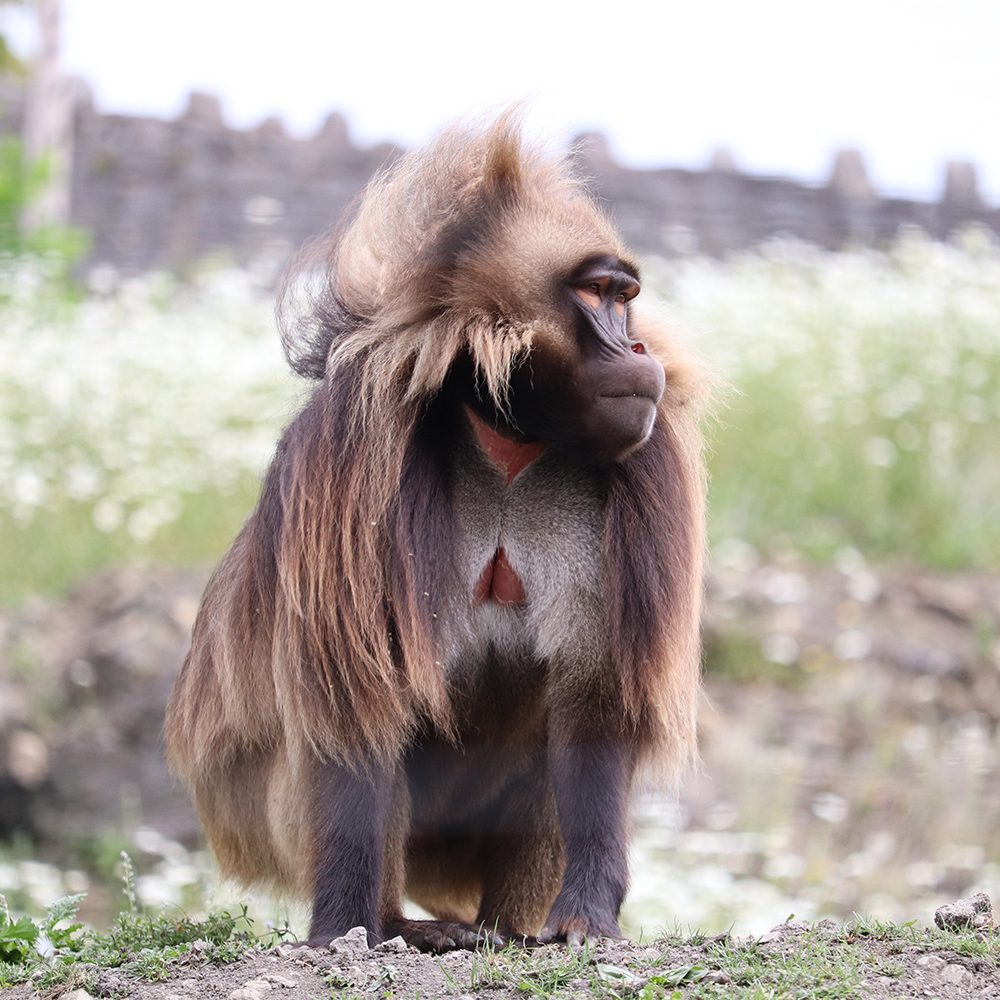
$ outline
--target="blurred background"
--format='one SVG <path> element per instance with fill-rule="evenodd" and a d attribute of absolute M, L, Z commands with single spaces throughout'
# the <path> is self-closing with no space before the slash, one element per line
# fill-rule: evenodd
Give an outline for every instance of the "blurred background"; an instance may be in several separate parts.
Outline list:
<path fill-rule="evenodd" d="M 119 851 L 135 858 L 141 900 L 197 912 L 247 895 L 218 883 L 185 796 L 164 772 L 159 741 L 163 709 L 208 572 L 248 514 L 277 435 L 307 391 L 286 373 L 272 316 L 275 281 L 299 246 L 334 223 L 376 168 L 458 116 L 481 115 L 526 97 L 529 133 L 574 157 L 644 263 L 644 292 L 733 388 L 710 426 L 712 484 L 702 768 L 673 797 L 641 800 L 628 928 L 762 931 L 790 914 L 929 919 L 934 906 L 976 887 L 1000 896 L 1000 133 L 996 128 L 1000 7 L 990 2 L 662 3 L 631 6 L 513 2 L 479 8 L 442 2 L 342 4 L 97 0 L 27 0 L 0 4 L 0 888 L 13 908 L 35 913 L 66 892 L 88 892 L 84 916 L 100 925 L 117 907 Z M 259 898 L 255 911 L 302 926 L 302 913 Z"/>

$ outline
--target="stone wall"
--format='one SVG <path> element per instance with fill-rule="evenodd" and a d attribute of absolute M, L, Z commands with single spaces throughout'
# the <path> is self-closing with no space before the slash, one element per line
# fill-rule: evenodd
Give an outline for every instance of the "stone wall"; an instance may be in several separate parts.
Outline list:
<path fill-rule="evenodd" d="M 279 119 L 269 119 L 249 131 L 227 127 L 216 98 L 194 93 L 184 113 L 174 121 L 100 113 L 82 87 L 75 107 L 69 219 L 92 233 L 91 263 L 109 263 L 127 272 L 162 267 L 182 270 L 205 255 L 219 254 L 272 276 L 297 248 L 339 219 L 375 169 L 398 153 L 390 144 L 362 149 L 352 143 L 344 118 L 332 113 L 317 134 L 305 139 L 289 137 Z M 630 243 L 639 253 L 668 255 L 698 251 L 718 255 L 756 245 L 771 236 L 783 233 L 830 248 L 886 242 L 905 226 L 918 226 L 938 239 L 975 220 L 1000 233 L 1000 209 L 983 204 L 977 190 L 975 170 L 970 164 L 949 164 L 940 200 L 934 202 L 880 197 L 869 182 L 859 153 L 848 150 L 837 155 L 827 184 L 809 185 L 782 178 L 750 176 L 735 169 L 730 156 L 720 152 L 707 170 L 662 169 L 633 170 L 616 163 L 601 135 L 580 136 L 576 152 L 598 195 L 607 202 Z M 5 129 L 20 128 L 18 101 L 7 93 Z"/>

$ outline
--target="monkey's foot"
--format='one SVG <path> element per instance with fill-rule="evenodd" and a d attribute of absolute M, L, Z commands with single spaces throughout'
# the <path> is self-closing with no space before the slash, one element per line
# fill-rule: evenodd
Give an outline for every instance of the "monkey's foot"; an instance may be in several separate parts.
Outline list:
<path fill-rule="evenodd" d="M 584 917 L 577 917 L 555 921 L 551 919 L 538 935 L 538 942 L 542 944 L 564 943 L 573 948 L 581 947 L 585 941 L 606 938 L 616 940 L 624 939 L 616 920 L 611 919 L 595 920 Z"/>
<path fill-rule="evenodd" d="M 399 935 L 409 944 L 425 952 L 442 952 L 460 949 L 473 950 L 480 947 L 503 948 L 507 942 L 504 936 L 484 926 L 480 927 L 470 924 L 458 922 L 429 920 L 412 920 L 400 918 L 389 922 L 382 928 L 385 939 Z"/>

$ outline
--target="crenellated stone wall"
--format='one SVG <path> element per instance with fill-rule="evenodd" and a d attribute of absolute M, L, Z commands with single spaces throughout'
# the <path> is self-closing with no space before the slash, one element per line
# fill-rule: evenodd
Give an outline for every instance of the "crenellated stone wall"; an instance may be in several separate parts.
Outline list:
<path fill-rule="evenodd" d="M 207 255 L 220 254 L 240 265 L 260 268 L 266 277 L 274 276 L 296 249 L 339 219 L 375 169 L 399 152 L 389 144 L 362 149 L 352 143 L 344 117 L 334 112 L 315 135 L 304 139 L 288 136 L 280 119 L 268 119 L 252 130 L 227 127 L 217 98 L 193 93 L 185 112 L 175 120 L 108 114 L 96 110 L 85 87 L 80 86 L 74 105 L 69 220 L 91 231 L 93 241 L 89 263 L 109 263 L 126 272 L 161 267 L 181 270 Z M 832 249 L 858 244 L 875 245 L 892 239 L 902 227 L 918 226 L 937 239 L 975 221 L 1000 234 L 1000 208 L 984 204 L 978 193 L 975 168 L 967 163 L 949 163 L 939 201 L 880 197 L 871 185 L 860 153 L 851 149 L 837 154 L 827 184 L 811 185 L 784 178 L 751 176 L 736 170 L 731 155 L 721 150 L 706 170 L 625 168 L 614 160 L 602 135 L 584 135 L 576 143 L 577 154 L 598 195 L 605 200 L 632 246 L 640 253 L 669 255 L 696 252 L 718 255 L 756 245 L 772 235 L 787 234 Z M 7 132 L 22 127 L 18 95 L 5 89 L 2 122 Z"/>

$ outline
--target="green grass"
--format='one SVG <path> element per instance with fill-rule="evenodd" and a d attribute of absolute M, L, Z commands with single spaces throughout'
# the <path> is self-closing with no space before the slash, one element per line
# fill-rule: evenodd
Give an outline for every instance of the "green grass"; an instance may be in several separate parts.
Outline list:
<path fill-rule="evenodd" d="M 682 324 L 698 332 L 697 344 L 733 387 L 710 434 L 712 448 L 712 536 L 743 539 L 764 550 L 792 550 L 823 560 L 847 544 L 874 559 L 913 560 L 936 566 L 1000 566 L 1000 522 L 995 501 L 1000 491 L 1000 335 L 1000 249 L 995 239 L 971 232 L 955 247 L 906 237 L 888 252 L 826 253 L 798 245 L 776 244 L 757 253 L 736 256 L 725 265 L 702 260 L 664 266 L 662 291 Z"/>
<path fill-rule="evenodd" d="M 134 869 L 126 856 L 124 860 L 124 886 L 127 904 L 107 931 L 92 930 L 74 922 L 83 895 L 69 896 L 57 901 L 40 920 L 11 914 L 4 897 L 0 895 L 0 989 L 29 981 L 36 990 L 43 991 L 65 986 L 93 988 L 99 970 L 118 969 L 127 977 L 153 982 L 167 979 L 171 964 L 183 956 L 195 954 L 202 963 L 223 963 L 235 961 L 256 945 L 271 945 L 282 938 L 280 932 L 258 937 L 244 907 L 236 916 L 226 911 L 213 913 L 203 920 L 195 920 L 180 912 L 150 912 L 140 908 L 136 901 Z"/>
<path fill-rule="evenodd" d="M 1000 937 L 972 932 L 954 933 L 858 918 L 837 932 L 814 927 L 783 943 L 707 941 L 697 934 L 688 939 L 673 936 L 660 942 L 663 957 L 630 962 L 625 968 L 606 964 L 588 950 L 536 953 L 512 948 L 475 957 L 468 985 L 449 977 L 452 992 L 514 989 L 528 996 L 557 1000 L 582 995 L 612 1000 L 790 1000 L 844 1000 L 859 996 L 866 977 L 899 978 L 906 974 L 906 965 L 891 955 L 909 949 L 915 954 L 932 951 L 975 956 L 994 969 L 1000 962 Z M 701 949 L 695 960 L 676 964 L 677 948 Z M 872 941 L 886 947 L 873 949 Z"/>
<path fill-rule="evenodd" d="M 1000 936 L 992 932 L 949 932 L 857 916 L 842 928 L 825 924 L 790 929 L 761 939 L 670 935 L 632 952 L 618 951 L 613 965 L 601 947 L 528 949 L 488 947 L 449 967 L 431 955 L 419 961 L 435 962 L 444 977 L 448 995 L 506 992 L 556 1000 L 584 995 L 602 1000 L 842 1000 L 859 996 L 866 981 L 876 977 L 904 978 L 917 957 L 929 951 L 975 958 L 978 970 L 995 972 L 1000 965 Z M 0 990 L 28 982 L 39 993 L 63 992 L 71 988 L 98 989 L 101 971 L 114 970 L 127 981 L 158 982 L 169 980 L 178 964 L 226 964 L 281 941 L 287 932 L 280 930 L 257 936 L 243 906 L 235 916 L 223 910 L 198 921 L 178 911 L 143 911 L 136 902 L 134 870 L 124 857 L 125 906 L 106 932 L 84 928 L 74 920 L 82 896 L 61 898 L 38 920 L 12 914 L 0 896 Z M 391 996 L 408 988 L 406 972 L 387 962 L 361 990 L 354 986 L 350 970 L 329 967 L 324 978 L 331 997 Z"/>
<path fill-rule="evenodd" d="M 256 476 L 244 474 L 230 493 L 206 492 L 182 496 L 177 517 L 146 542 L 138 544 L 124 526 L 108 534 L 94 528 L 91 506 L 81 503 L 67 503 L 51 514 L 22 526 L 0 510 L 0 605 L 14 605 L 28 594 L 64 595 L 75 583 L 109 567 L 122 565 L 182 568 L 205 568 L 214 564 L 239 530 L 255 502 L 259 486 Z"/>

